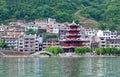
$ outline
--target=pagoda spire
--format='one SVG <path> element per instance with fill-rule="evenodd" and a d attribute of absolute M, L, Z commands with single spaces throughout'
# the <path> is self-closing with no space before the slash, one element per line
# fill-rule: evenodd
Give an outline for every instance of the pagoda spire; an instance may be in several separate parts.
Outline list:
<path fill-rule="evenodd" d="M 75 21 L 73 20 L 72 24 L 75 25 L 76 25 Z"/>

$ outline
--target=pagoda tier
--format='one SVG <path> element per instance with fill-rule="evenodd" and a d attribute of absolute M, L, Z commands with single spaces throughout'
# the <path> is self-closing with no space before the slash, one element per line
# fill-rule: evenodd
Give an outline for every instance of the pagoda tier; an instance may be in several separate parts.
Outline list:
<path fill-rule="evenodd" d="M 83 46 L 84 44 L 80 41 L 66 41 L 63 45 L 64 47 L 68 46 L 66 47 L 70 47 L 73 46 L 71 47 Z"/>

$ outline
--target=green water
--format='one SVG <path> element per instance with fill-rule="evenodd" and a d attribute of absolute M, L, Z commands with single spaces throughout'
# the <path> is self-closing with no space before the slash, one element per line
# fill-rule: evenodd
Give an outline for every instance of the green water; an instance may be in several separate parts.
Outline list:
<path fill-rule="evenodd" d="M 0 77 L 120 77 L 120 58 L 115 57 L 113 58 L 1 58 L 0 61 Z"/>

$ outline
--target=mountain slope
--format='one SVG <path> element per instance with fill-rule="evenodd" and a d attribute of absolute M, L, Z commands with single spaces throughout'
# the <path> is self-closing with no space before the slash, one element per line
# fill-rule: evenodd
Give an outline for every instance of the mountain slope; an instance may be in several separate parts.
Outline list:
<path fill-rule="evenodd" d="M 66 21 L 71 22 L 73 19 L 77 21 L 84 19 L 84 18 L 90 20 L 97 22 L 100 24 L 106 23 L 104 24 L 112 26 L 113 25 L 117 25 L 118 28 L 120 23 L 120 1 L 118 0 L 0 0 L 0 23 L 5 23 L 7 22 L 16 20 L 21 19 L 26 19 L 27 21 L 31 21 L 37 19 L 42 19 L 50 17 L 51 18 L 56 18 L 58 22 L 64 22 Z"/>

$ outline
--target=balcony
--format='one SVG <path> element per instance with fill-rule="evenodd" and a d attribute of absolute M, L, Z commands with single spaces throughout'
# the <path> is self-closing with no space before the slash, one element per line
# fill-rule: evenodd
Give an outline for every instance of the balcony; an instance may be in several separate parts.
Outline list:
<path fill-rule="evenodd" d="M 69 47 L 73 47 L 84 46 L 83 44 L 65 44 L 62 46 Z"/>
<path fill-rule="evenodd" d="M 70 36 L 80 36 L 82 34 L 74 33 L 68 33 L 65 35 Z"/>
<path fill-rule="evenodd" d="M 81 41 L 81 39 L 79 38 L 69 38 L 65 39 L 61 39 L 60 41 Z"/>
<path fill-rule="evenodd" d="M 81 30 L 77 28 L 71 29 L 73 28 L 65 29 L 68 31 L 79 31 Z"/>

